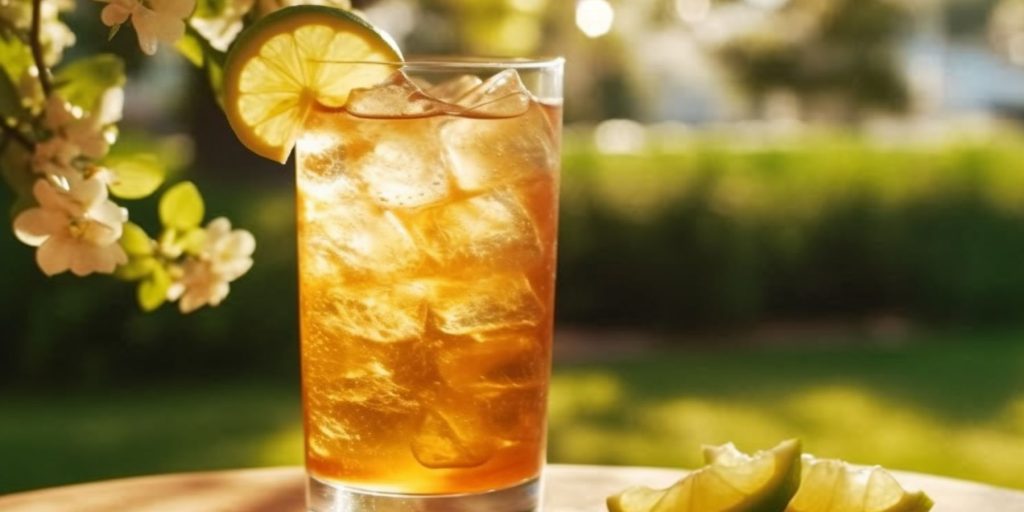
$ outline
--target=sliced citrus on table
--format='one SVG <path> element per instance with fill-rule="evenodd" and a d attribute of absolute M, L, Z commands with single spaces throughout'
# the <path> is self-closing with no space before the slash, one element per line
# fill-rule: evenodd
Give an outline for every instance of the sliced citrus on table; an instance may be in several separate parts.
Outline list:
<path fill-rule="evenodd" d="M 800 462 L 801 448 L 798 440 L 788 440 L 769 450 L 747 455 L 740 452 L 731 444 L 705 449 L 708 465 L 691 473 L 669 488 L 658 490 L 645 487 L 635 487 L 608 498 L 607 503 L 610 512 L 780 512 L 795 492 L 800 478 Z"/>
<path fill-rule="evenodd" d="M 390 36 L 358 16 L 347 11 L 323 6 L 302 5 L 284 8 L 261 19 L 244 31 L 230 50 L 225 63 L 224 80 L 224 107 L 231 127 L 244 145 L 257 154 L 282 163 L 287 159 L 309 113 L 317 104 L 327 107 L 342 107 L 352 89 L 377 85 L 396 70 L 393 65 L 368 63 L 396 63 L 402 60 L 400 51 Z"/>
<path fill-rule="evenodd" d="M 927 495 L 920 491 L 909 492 L 902 487 L 890 473 L 880 467 L 857 468 L 839 460 L 819 460 L 806 455 L 803 463 L 804 475 L 799 489 L 785 512 L 928 512 L 934 504 Z"/>

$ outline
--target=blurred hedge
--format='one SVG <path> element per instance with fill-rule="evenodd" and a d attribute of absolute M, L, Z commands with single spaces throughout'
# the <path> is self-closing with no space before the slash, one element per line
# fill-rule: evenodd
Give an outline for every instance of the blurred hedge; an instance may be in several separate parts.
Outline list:
<path fill-rule="evenodd" d="M 847 137 L 831 137 L 755 146 L 724 138 L 694 140 L 673 150 L 652 150 L 640 155 L 600 155 L 580 139 L 566 145 L 559 272 L 558 319 L 565 324 L 617 325 L 672 330 L 742 328 L 766 319 L 846 318 L 880 314 L 904 315 L 922 322 L 963 324 L 1024 323 L 1024 146 L 1018 138 L 924 146 L 893 147 Z M 212 215 L 225 214 L 257 235 L 256 267 L 233 286 L 232 296 L 222 306 L 183 318 L 168 307 L 150 316 L 137 312 L 131 287 L 102 278 L 41 277 L 33 266 L 32 252 L 8 235 L 0 237 L 0 314 L 0 380 L 23 382 L 102 382 L 125 378 L 221 376 L 244 372 L 291 375 L 297 372 L 292 191 L 285 172 L 263 185 L 217 182 L 215 171 L 191 175 L 206 192 Z"/>
<path fill-rule="evenodd" d="M 683 150 L 636 155 L 599 155 L 589 150 L 571 150 L 566 154 L 559 284 L 561 320 L 574 322 L 643 325 L 673 329 L 740 327 L 768 318 L 851 317 L 866 315 L 903 315 L 925 322 L 967 324 L 1020 323 L 1024 316 L 1024 148 L 1016 138 L 974 142 L 900 147 L 857 139 L 829 137 L 769 145 L 749 145 L 721 138 L 695 143 Z"/>

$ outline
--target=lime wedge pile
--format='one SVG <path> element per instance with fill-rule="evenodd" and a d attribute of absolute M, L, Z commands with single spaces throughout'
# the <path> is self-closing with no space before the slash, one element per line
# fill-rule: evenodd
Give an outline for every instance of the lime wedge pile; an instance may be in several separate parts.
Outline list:
<path fill-rule="evenodd" d="M 931 510 L 933 503 L 930 498 L 921 491 L 909 492 L 903 489 L 891 474 L 880 467 L 858 468 L 838 460 L 820 460 L 805 454 L 803 462 L 803 477 L 799 490 L 784 512 L 921 512 Z"/>
<path fill-rule="evenodd" d="M 909 492 L 903 489 L 893 476 L 880 467 L 858 468 L 837 460 L 819 460 L 806 455 L 801 457 L 800 441 L 788 440 L 769 450 L 746 455 L 731 444 L 704 448 L 706 466 L 691 473 L 668 489 L 653 489 L 646 487 L 633 487 L 606 500 L 610 512 L 927 512 L 932 508 L 933 502 L 921 491 Z"/>
<path fill-rule="evenodd" d="M 692 473 L 668 489 L 656 490 L 644 487 L 636 487 L 608 499 L 608 509 L 613 512 L 702 512 L 725 511 L 780 512 L 796 491 L 800 473 L 800 442 L 791 439 L 770 450 L 759 452 L 751 456 L 743 454 L 730 444 L 715 448 L 707 448 L 705 454 L 707 466 Z"/>

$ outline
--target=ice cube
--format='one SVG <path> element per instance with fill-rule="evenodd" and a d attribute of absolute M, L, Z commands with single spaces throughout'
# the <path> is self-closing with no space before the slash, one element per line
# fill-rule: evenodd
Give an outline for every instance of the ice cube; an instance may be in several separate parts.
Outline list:
<path fill-rule="evenodd" d="M 445 204 L 426 210 L 409 222 L 409 230 L 419 246 L 433 258 L 449 267 L 467 267 L 482 264 L 524 267 L 541 256 L 541 248 L 538 233 L 530 216 L 514 192 L 506 190 L 498 190 L 491 193 Z"/>
<path fill-rule="evenodd" d="M 445 110 L 445 105 L 426 94 L 407 76 L 401 71 L 397 71 L 381 84 L 371 88 L 359 88 L 351 91 L 345 107 L 347 112 L 360 117 L 383 118 L 400 118 L 429 116 L 439 114 Z"/>
<path fill-rule="evenodd" d="M 485 421 L 474 408 L 472 401 L 448 405 L 440 404 L 440 409 L 430 411 L 425 414 L 419 429 L 412 441 L 411 448 L 414 457 L 424 466 L 430 468 L 467 468 L 479 466 L 487 462 L 494 454 L 498 446 L 498 441 L 487 431 Z"/>
<path fill-rule="evenodd" d="M 458 105 L 460 100 L 468 93 L 476 88 L 484 82 L 476 75 L 461 75 L 456 77 L 432 86 L 425 90 L 426 94 L 438 100 L 454 105 Z"/>
<path fill-rule="evenodd" d="M 425 286 L 413 283 L 390 286 L 339 287 L 331 291 L 327 296 L 319 300 L 328 302 L 326 308 L 311 307 L 315 309 L 325 309 L 318 323 L 341 334 L 380 343 L 393 343 L 418 339 L 425 330 L 427 314 L 426 291 Z"/>
<path fill-rule="evenodd" d="M 411 235 L 396 215 L 368 202 L 355 200 L 343 201 L 336 200 L 304 199 L 312 193 L 304 188 L 300 193 L 305 197 L 301 202 L 303 221 L 300 225 L 301 237 L 305 244 L 300 251 L 302 272 L 311 275 L 332 275 L 336 278 L 358 279 L 408 270 L 415 267 L 423 258 L 423 254 L 416 246 Z"/>
<path fill-rule="evenodd" d="M 528 90 L 523 84 L 517 71 L 513 69 L 508 69 L 500 72 L 461 95 L 457 101 L 458 105 L 466 109 L 463 113 L 469 115 L 487 117 L 513 117 L 525 113 L 531 104 L 531 95 Z"/>
<path fill-rule="evenodd" d="M 452 119 L 443 125 L 440 135 L 453 178 L 460 189 L 468 191 L 478 191 L 542 175 L 550 175 L 558 164 L 557 140 L 547 116 L 539 105 L 532 103 L 522 115 L 509 118 L 485 119 L 459 117 Z"/>
<path fill-rule="evenodd" d="M 345 155 L 348 172 L 366 184 L 367 192 L 374 201 L 386 208 L 416 208 L 440 202 L 448 197 L 451 187 L 438 130 L 439 119 L 408 119 L 397 122 L 382 120 L 367 120 L 354 123 L 345 140 Z"/>
<path fill-rule="evenodd" d="M 546 378 L 547 358 L 540 342 L 534 334 L 527 332 L 512 332 L 510 333 L 484 334 L 476 336 L 474 340 L 453 340 L 438 355 L 438 370 L 445 383 L 454 389 L 465 390 L 477 395 L 485 395 L 515 389 L 541 388 Z"/>
<path fill-rule="evenodd" d="M 477 334 L 537 325 L 543 320 L 544 310 L 525 275 L 507 274 L 463 280 L 437 280 L 431 283 L 429 297 L 430 307 L 438 328 L 444 332 L 458 335 Z"/>
<path fill-rule="evenodd" d="M 508 389 L 488 395 L 483 400 L 481 404 L 483 414 L 487 421 L 487 427 L 493 436 L 503 440 L 516 442 L 529 441 L 535 441 L 542 438 L 546 429 L 545 416 L 547 397 L 543 386 L 537 387 Z"/>

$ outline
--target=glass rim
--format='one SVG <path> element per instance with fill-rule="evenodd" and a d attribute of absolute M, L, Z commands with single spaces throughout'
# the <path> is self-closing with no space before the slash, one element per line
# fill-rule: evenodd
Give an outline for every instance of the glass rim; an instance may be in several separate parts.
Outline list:
<path fill-rule="evenodd" d="M 565 58 L 561 56 L 529 58 L 505 57 L 491 57 L 461 56 L 457 57 L 433 55 L 414 55 L 403 61 L 359 61 L 337 60 L 317 60 L 317 62 L 326 64 L 370 65 L 390 66 L 400 68 L 449 70 L 503 70 L 507 69 L 526 70 L 542 70 L 564 66 Z"/>

